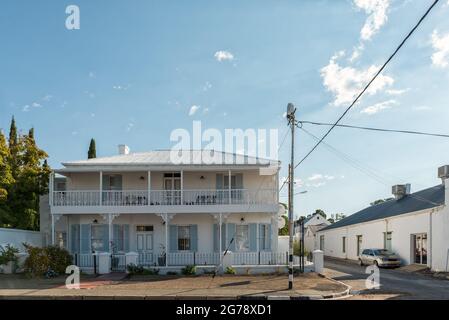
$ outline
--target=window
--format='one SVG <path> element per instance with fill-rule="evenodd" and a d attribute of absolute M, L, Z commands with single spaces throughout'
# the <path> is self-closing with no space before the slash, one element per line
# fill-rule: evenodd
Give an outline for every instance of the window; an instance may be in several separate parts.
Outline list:
<path fill-rule="evenodd" d="M 153 226 L 151 225 L 147 225 L 143 226 L 136 226 L 136 231 L 139 232 L 146 232 L 153 231 Z"/>
<path fill-rule="evenodd" d="M 346 253 L 346 237 L 342 237 L 342 252 L 345 253 Z"/>
<path fill-rule="evenodd" d="M 261 250 L 268 250 L 270 247 L 269 240 L 270 242 L 269 227 L 269 226 L 265 224 L 266 225 L 261 225 L 261 230 L 260 228 L 261 233 L 259 236 L 262 240 L 260 244 L 261 246 L 262 247 L 258 249 Z"/>
<path fill-rule="evenodd" d="M 61 248 L 66 248 L 67 242 L 67 236 L 66 232 L 56 232 L 56 241 L 57 245 Z"/>
<path fill-rule="evenodd" d="M 116 252 L 125 251 L 125 230 L 124 232 L 125 226 L 123 225 L 114 225 L 114 233 L 113 251 Z"/>
<path fill-rule="evenodd" d="M 362 239 L 362 235 L 357 235 L 356 238 L 357 244 L 356 242 L 357 248 L 357 256 L 359 256 L 361 252 L 363 237 Z"/>
<path fill-rule="evenodd" d="M 249 226 L 247 225 L 237 225 L 236 228 L 236 232 L 235 241 L 236 251 L 248 251 L 249 249 Z"/>
<path fill-rule="evenodd" d="M 102 251 L 105 249 L 104 246 L 104 240 L 103 240 L 105 236 L 104 231 L 104 226 L 102 225 L 92 225 L 91 228 L 91 245 L 93 250 L 96 251 Z"/>
<path fill-rule="evenodd" d="M 183 251 L 192 249 L 191 248 L 191 239 L 190 226 L 178 226 L 178 250 Z"/>
<path fill-rule="evenodd" d="M 324 235 L 321 235 L 320 238 L 320 250 L 323 251 L 324 251 Z"/>
<path fill-rule="evenodd" d="M 384 249 L 391 251 L 392 251 L 392 232 L 385 232 L 384 235 Z"/>

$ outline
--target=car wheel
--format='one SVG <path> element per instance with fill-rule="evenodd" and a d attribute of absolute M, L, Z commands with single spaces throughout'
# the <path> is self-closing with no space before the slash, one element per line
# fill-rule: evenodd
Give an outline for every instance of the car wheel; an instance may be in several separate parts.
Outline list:
<path fill-rule="evenodd" d="M 359 266 L 364 266 L 362 259 L 359 259 Z"/>

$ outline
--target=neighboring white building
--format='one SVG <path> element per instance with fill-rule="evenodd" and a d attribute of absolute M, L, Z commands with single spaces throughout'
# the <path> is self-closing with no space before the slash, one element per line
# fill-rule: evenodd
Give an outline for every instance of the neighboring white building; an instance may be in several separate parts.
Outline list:
<path fill-rule="evenodd" d="M 404 264 L 421 264 L 426 265 L 435 271 L 448 271 L 449 255 L 449 166 L 445 166 L 438 169 L 438 175 L 442 180 L 442 184 L 410 194 L 410 185 L 399 185 L 393 187 L 394 199 L 364 209 L 317 232 L 315 248 L 323 250 L 326 256 L 355 260 L 363 249 L 370 248 L 384 248 L 389 249 L 399 255 Z"/>
<path fill-rule="evenodd" d="M 328 220 L 318 213 L 314 213 L 314 214 L 310 216 L 304 220 L 304 247 L 307 252 L 312 252 L 315 247 L 315 236 L 317 231 L 331 224 Z M 295 241 L 300 241 L 301 237 L 301 226 L 298 219 L 295 223 Z"/>
<path fill-rule="evenodd" d="M 63 246 L 76 255 L 78 265 L 88 268 L 92 266 L 92 252 L 109 252 L 120 260 L 122 255 L 131 251 L 139 253 L 139 264 L 154 266 L 177 266 L 190 264 L 205 265 L 219 264 L 221 253 L 227 249 L 233 252 L 234 264 L 285 264 L 285 253 L 276 255 L 277 244 L 278 178 L 279 162 L 214 151 L 181 151 L 191 161 L 183 164 L 174 164 L 170 159 L 170 150 L 131 154 L 127 147 L 120 146 L 119 155 L 79 161 L 63 162 L 64 168 L 56 170 L 51 176 L 49 200 L 49 216 L 41 218 L 45 224 L 41 228 L 46 235 L 47 241 Z M 212 155 L 221 160 L 228 157 L 224 164 L 205 164 L 204 159 Z M 63 179 L 55 179 L 55 173 L 66 178 L 65 185 Z"/>

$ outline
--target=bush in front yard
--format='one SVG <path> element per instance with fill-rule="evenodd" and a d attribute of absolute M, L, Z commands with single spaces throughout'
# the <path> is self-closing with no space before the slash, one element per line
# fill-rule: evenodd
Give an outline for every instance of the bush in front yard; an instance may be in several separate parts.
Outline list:
<path fill-rule="evenodd" d="M 145 268 L 142 266 L 140 265 L 131 264 L 127 265 L 127 270 L 130 275 L 158 275 L 159 273 L 159 269 L 154 268 L 154 269 Z"/>
<path fill-rule="evenodd" d="M 25 261 L 24 266 L 25 271 L 35 276 L 40 276 L 45 275 L 50 278 L 59 274 L 64 274 L 67 267 L 72 264 L 72 257 L 68 251 L 64 249 L 57 246 L 49 246 L 41 248 L 29 245 L 24 246 L 27 250 L 28 256 Z"/>
<path fill-rule="evenodd" d="M 226 266 L 225 274 L 231 275 L 235 275 L 236 274 L 236 270 L 233 268 L 229 266 L 227 268 Z"/>
<path fill-rule="evenodd" d="M 186 265 L 188 266 L 184 267 L 181 271 L 183 275 L 195 275 L 196 273 L 196 266 L 194 265 Z"/>

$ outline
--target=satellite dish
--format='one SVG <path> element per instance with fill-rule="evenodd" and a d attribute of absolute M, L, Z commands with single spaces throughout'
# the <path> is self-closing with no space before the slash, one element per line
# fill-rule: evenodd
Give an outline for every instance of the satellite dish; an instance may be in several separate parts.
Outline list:
<path fill-rule="evenodd" d="M 279 204 L 278 211 L 278 217 L 281 217 L 286 214 L 286 208 L 281 204 Z"/>
<path fill-rule="evenodd" d="M 285 219 L 281 216 L 279 216 L 278 219 L 278 229 L 283 229 L 281 228 L 285 227 Z"/>

